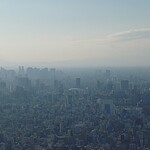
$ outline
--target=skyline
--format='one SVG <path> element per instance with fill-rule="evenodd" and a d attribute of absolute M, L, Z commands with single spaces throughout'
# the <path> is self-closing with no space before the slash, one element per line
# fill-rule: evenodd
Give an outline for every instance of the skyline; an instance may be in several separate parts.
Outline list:
<path fill-rule="evenodd" d="M 150 62 L 150 22 L 149 18 L 150 12 L 149 5 L 150 7 L 150 1 L 146 0 L 142 1 L 138 0 L 130 0 L 122 1 L 118 0 L 114 1 L 95 0 L 69 1 L 70 0 L 46 1 L 37 0 L 32 2 L 28 0 L 24 1 L 14 0 L 16 1 L 8 0 L 2 0 L 0 3 L 0 17 L 1 21 L 0 28 L 0 62 L 2 65 L 29 64 L 33 65 L 47 64 L 59 66 L 99 66 L 149 66 Z"/>

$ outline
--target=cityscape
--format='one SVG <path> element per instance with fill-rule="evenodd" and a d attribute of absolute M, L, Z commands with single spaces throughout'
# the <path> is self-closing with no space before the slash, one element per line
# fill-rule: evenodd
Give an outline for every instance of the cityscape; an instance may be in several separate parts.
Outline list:
<path fill-rule="evenodd" d="M 0 0 L 0 150 L 150 150 L 150 0 Z"/>
<path fill-rule="evenodd" d="M 150 68 L 78 68 L 71 69 L 43 68 L 27 67 L 19 66 L 19 68 L 15 70 L 6 69 L 1 67 L 0 72 L 0 149 L 3 150 L 148 150 L 150 146 Z"/>

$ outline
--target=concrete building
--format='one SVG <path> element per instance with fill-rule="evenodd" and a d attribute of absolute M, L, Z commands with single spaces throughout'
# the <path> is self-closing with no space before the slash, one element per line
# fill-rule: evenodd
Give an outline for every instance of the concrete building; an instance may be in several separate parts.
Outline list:
<path fill-rule="evenodd" d="M 129 81 L 127 80 L 122 80 L 121 83 L 121 90 L 125 91 L 129 90 Z"/>
<path fill-rule="evenodd" d="M 76 78 L 76 88 L 80 88 L 81 84 L 81 82 L 80 78 Z"/>
<path fill-rule="evenodd" d="M 97 101 L 100 106 L 101 112 L 105 114 L 111 114 L 111 115 L 115 114 L 115 106 L 112 99 L 98 99 Z"/>

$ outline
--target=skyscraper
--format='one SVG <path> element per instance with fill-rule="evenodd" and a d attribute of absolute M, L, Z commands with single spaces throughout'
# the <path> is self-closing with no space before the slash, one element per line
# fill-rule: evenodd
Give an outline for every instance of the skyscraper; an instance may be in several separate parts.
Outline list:
<path fill-rule="evenodd" d="M 121 83 L 121 90 L 123 90 L 124 91 L 129 90 L 129 81 L 127 80 L 122 80 Z"/>
<path fill-rule="evenodd" d="M 80 88 L 81 84 L 81 82 L 80 78 L 76 78 L 76 88 Z"/>
<path fill-rule="evenodd" d="M 111 75 L 111 74 L 110 70 L 106 70 L 105 75 L 106 78 L 109 79 Z"/>

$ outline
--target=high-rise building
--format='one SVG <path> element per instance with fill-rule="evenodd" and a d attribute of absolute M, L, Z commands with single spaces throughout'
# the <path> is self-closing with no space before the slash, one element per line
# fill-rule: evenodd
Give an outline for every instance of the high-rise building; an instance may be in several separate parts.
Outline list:
<path fill-rule="evenodd" d="M 30 80 L 26 77 L 21 77 L 19 76 L 15 78 L 15 82 L 16 86 L 22 87 L 27 89 L 31 88 L 31 80 Z"/>
<path fill-rule="evenodd" d="M 129 81 L 127 80 L 122 80 L 121 83 L 121 90 L 123 90 L 124 91 L 129 90 Z"/>
<path fill-rule="evenodd" d="M 107 79 L 110 78 L 111 74 L 110 70 L 106 70 L 105 75 Z"/>
<path fill-rule="evenodd" d="M 51 68 L 50 71 L 51 76 L 52 80 L 55 80 L 56 76 L 56 69 L 55 68 Z"/>
<path fill-rule="evenodd" d="M 59 84 L 58 80 L 54 80 L 54 90 L 57 91 L 58 91 L 59 85 Z"/>
<path fill-rule="evenodd" d="M 48 68 L 44 68 L 40 70 L 40 78 L 43 79 L 48 79 L 49 77 L 49 73 Z"/>
<path fill-rule="evenodd" d="M 98 99 L 97 102 L 99 103 L 101 112 L 105 114 L 108 114 L 113 115 L 115 112 L 115 106 L 112 99 Z"/>
<path fill-rule="evenodd" d="M 107 84 L 107 89 L 108 91 L 112 91 L 113 89 L 113 85 L 112 81 L 109 81 Z"/>
<path fill-rule="evenodd" d="M 20 76 L 24 76 L 25 75 L 24 66 L 19 66 L 18 76 L 19 75 Z"/>
<path fill-rule="evenodd" d="M 80 88 L 81 84 L 81 82 L 80 78 L 76 78 L 76 88 Z"/>

